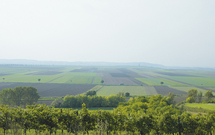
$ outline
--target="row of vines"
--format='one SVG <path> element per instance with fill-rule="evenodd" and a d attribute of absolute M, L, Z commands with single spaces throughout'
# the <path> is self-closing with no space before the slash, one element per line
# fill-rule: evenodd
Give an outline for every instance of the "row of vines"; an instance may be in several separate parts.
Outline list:
<path fill-rule="evenodd" d="M 59 133 L 59 131 L 77 135 L 78 133 L 87 134 L 92 131 L 100 131 L 100 134 L 119 134 L 123 133 L 130 134 L 139 134 L 143 135 L 148 134 L 158 134 L 156 135 L 165 134 L 197 134 L 201 135 L 204 134 L 208 134 L 212 135 L 214 133 L 215 125 L 215 114 L 211 112 L 206 115 L 198 114 L 192 114 L 184 112 L 171 104 L 171 97 L 163 97 L 159 95 L 149 97 L 142 97 L 132 98 L 126 103 L 120 104 L 117 108 L 112 111 L 108 111 L 100 110 L 90 111 L 87 109 L 85 104 L 82 104 L 82 108 L 81 110 L 54 108 L 43 105 L 29 105 L 26 109 L 18 108 L 11 108 L 3 104 L 0 108 L 0 130 L 3 134 L 7 134 L 12 128 L 16 128 L 20 129 L 23 134 L 27 134 L 31 131 L 35 131 L 35 134 L 39 134 L 47 131 L 51 134 L 55 134 Z"/>

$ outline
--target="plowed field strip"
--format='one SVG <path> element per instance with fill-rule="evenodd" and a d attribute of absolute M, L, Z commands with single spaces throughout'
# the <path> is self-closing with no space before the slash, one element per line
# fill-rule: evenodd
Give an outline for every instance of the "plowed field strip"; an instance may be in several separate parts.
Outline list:
<path fill-rule="evenodd" d="M 81 94 L 96 86 L 97 85 L 87 84 L 65 84 L 47 83 L 6 83 L 9 85 L 1 85 L 1 82 L 0 84 L 0 90 L 7 88 L 14 88 L 18 86 L 32 86 L 36 88 L 38 92 L 41 97 L 60 97 L 68 95 L 74 95 Z"/>
<path fill-rule="evenodd" d="M 104 78 L 103 76 L 104 84 L 111 85 L 120 85 L 120 83 L 124 83 L 124 85 L 138 85 L 136 83 L 132 81 L 127 77 L 113 77 L 108 73 L 104 73 Z"/>
<path fill-rule="evenodd" d="M 139 85 L 149 86 L 145 83 L 143 83 L 143 82 L 138 80 L 134 78 L 129 78 L 130 80 Z"/>
<path fill-rule="evenodd" d="M 188 93 L 186 92 L 175 89 L 165 86 L 154 86 L 155 90 L 156 88 L 157 93 L 162 95 L 166 95 L 170 92 L 175 94 L 178 95 L 185 95 Z"/>

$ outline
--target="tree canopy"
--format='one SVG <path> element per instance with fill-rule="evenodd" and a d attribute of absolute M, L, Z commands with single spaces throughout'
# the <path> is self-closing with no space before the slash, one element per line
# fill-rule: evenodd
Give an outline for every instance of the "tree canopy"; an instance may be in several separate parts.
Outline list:
<path fill-rule="evenodd" d="M 15 105 L 17 106 L 24 105 L 22 106 L 31 105 L 35 102 L 37 102 L 40 96 L 39 95 L 36 88 L 31 86 L 29 87 L 15 87 L 14 89 L 8 88 L 10 89 L 3 89 L 0 93 L 0 102 L 5 105 Z"/>

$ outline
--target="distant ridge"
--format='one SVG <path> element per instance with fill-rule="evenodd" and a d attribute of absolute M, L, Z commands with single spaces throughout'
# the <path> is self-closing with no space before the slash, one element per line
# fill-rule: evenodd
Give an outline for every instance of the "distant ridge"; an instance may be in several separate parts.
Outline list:
<path fill-rule="evenodd" d="M 164 68 L 165 66 L 157 64 L 153 64 L 144 62 L 129 62 L 125 63 L 109 62 L 72 62 L 56 61 L 41 61 L 33 60 L 17 59 L 0 59 L 0 64 L 10 64 L 27 65 L 60 65 L 77 66 L 137 66 L 137 67 L 139 66 L 160 68 Z"/>

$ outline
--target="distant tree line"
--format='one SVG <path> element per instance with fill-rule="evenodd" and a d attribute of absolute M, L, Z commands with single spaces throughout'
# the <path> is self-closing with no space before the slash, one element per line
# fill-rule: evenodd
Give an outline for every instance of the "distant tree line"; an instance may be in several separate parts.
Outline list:
<path fill-rule="evenodd" d="M 87 95 L 75 95 L 77 96 L 72 95 L 68 95 L 63 98 L 59 98 L 52 102 L 52 106 L 56 107 L 71 108 L 77 108 L 81 107 L 84 102 L 86 105 L 86 107 L 117 107 L 120 101 L 121 102 L 126 102 L 125 97 L 121 96 L 113 95 L 107 96 Z"/>
<path fill-rule="evenodd" d="M 15 106 L 19 106 L 23 105 L 25 107 L 27 105 L 31 105 L 35 102 L 37 102 L 40 96 L 39 95 L 36 88 L 34 87 L 15 87 L 14 89 L 10 88 L 6 89 L 3 89 L 0 93 L 0 103 L 4 105 Z"/>
<path fill-rule="evenodd" d="M 201 103 L 202 102 L 202 98 L 203 94 L 200 90 L 199 93 L 196 89 L 192 89 L 190 90 L 189 90 L 187 94 L 188 98 L 187 97 L 186 102 L 191 103 L 197 102 Z M 205 100 L 209 101 L 213 98 L 213 94 L 211 90 L 207 90 L 209 91 L 206 91 L 205 96 L 207 99 Z"/>

